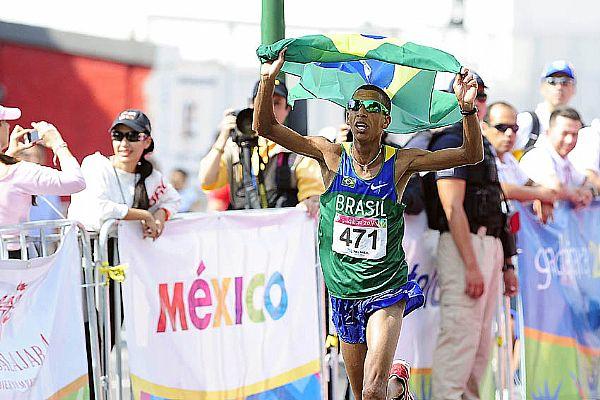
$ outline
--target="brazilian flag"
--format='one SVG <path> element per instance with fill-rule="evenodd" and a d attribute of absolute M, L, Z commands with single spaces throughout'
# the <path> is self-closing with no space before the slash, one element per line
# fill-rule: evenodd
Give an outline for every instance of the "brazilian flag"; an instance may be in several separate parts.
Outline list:
<path fill-rule="evenodd" d="M 289 91 L 288 102 L 292 105 L 296 99 L 326 99 L 345 108 L 355 89 L 364 84 L 372 84 L 384 89 L 392 100 L 391 123 L 387 131 L 395 133 L 409 133 L 452 124 L 462 119 L 455 95 L 433 89 L 437 72 L 459 73 L 461 66 L 453 56 L 438 49 L 386 37 L 360 34 L 332 34 L 330 35 L 310 35 L 297 38 L 284 39 L 270 45 L 261 45 L 256 51 L 261 62 L 276 59 L 283 48 L 287 48 L 285 55 L 284 72 L 300 77 L 299 84 Z"/>

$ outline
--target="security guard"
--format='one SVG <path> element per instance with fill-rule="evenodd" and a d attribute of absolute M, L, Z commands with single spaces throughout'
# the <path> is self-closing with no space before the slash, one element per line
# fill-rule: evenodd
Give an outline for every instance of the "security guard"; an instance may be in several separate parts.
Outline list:
<path fill-rule="evenodd" d="M 432 395 L 433 399 L 470 398 L 479 398 L 478 388 L 486 368 L 491 348 L 491 321 L 497 306 L 500 277 L 503 270 L 505 294 L 511 296 L 516 293 L 518 282 L 509 258 L 515 254 L 514 237 L 506 228 L 507 215 L 503 211 L 504 198 L 498 178 L 492 146 L 484 137 L 484 159 L 481 163 L 427 174 L 424 180 L 426 207 L 430 228 L 440 232 L 437 257 L 441 302 L 441 329 L 433 356 Z M 429 145 L 430 151 L 462 146 L 462 123 L 448 127 L 434 135 Z M 477 105 L 479 119 L 485 114 L 485 85 L 480 77 L 476 76 L 478 83 Z"/>

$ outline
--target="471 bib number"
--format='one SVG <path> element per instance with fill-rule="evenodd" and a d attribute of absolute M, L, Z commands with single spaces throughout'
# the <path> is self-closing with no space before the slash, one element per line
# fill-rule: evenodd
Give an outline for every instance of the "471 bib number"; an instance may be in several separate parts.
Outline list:
<path fill-rule="evenodd" d="M 387 218 L 371 218 L 347 216 L 336 214 L 334 219 L 332 249 L 337 253 L 363 259 L 380 259 L 386 255 L 387 239 Z"/>

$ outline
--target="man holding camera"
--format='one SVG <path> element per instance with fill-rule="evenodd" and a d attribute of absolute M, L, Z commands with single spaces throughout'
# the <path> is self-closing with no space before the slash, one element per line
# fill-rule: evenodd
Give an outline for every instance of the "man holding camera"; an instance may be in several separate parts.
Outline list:
<path fill-rule="evenodd" d="M 230 209 L 291 207 L 302 203 L 312 217 L 318 213 L 318 197 L 324 190 L 318 163 L 310 158 L 299 156 L 276 144 L 263 138 L 254 138 L 256 145 L 251 146 L 249 165 L 251 171 L 244 171 L 243 147 L 247 145 L 247 139 L 253 140 L 244 132 L 240 132 L 239 125 L 246 125 L 245 121 L 238 121 L 246 115 L 251 119 L 251 113 L 247 114 L 243 109 L 239 114 L 227 109 L 222 121 L 219 134 L 209 153 L 201 161 L 199 177 L 203 190 L 209 191 L 224 187 L 228 182 L 230 186 Z M 291 109 L 287 102 L 287 87 L 277 79 L 273 96 L 273 111 L 279 123 L 284 123 Z M 244 182 L 244 173 L 250 174 L 251 183 L 260 205 L 249 206 L 247 186 Z M 257 96 L 258 81 L 254 88 L 252 100 Z"/>

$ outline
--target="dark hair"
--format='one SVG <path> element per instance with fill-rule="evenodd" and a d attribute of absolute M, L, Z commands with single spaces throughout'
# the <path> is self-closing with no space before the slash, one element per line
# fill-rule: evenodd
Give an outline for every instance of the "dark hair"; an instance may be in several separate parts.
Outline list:
<path fill-rule="evenodd" d="M 364 84 L 366 85 L 362 85 L 355 90 L 354 95 L 359 90 L 368 90 L 375 91 L 380 94 L 380 95 L 384 101 L 383 102 L 387 109 L 391 112 L 391 106 L 392 108 L 391 100 L 387 93 L 381 88 L 375 85 L 369 84 Z"/>
<path fill-rule="evenodd" d="M 553 126 L 555 121 L 558 117 L 562 117 L 581 122 L 583 124 L 580 114 L 573 108 L 565 106 L 558 107 L 551 113 L 549 121 L 549 126 Z"/>
<path fill-rule="evenodd" d="M 6 165 L 13 165 L 19 162 L 20 161 L 15 158 L 2 153 L 0 153 L 0 162 Z"/>
<path fill-rule="evenodd" d="M 492 103 L 487 106 L 487 112 L 485 118 L 484 116 L 484 121 L 489 123 L 489 117 L 493 108 L 497 106 L 503 106 L 509 108 L 515 112 L 516 115 L 517 111 L 516 108 L 512 105 L 504 101 L 497 101 Z"/>
<path fill-rule="evenodd" d="M 153 166 L 145 157 L 145 155 L 153 151 L 154 147 L 154 141 L 152 141 L 149 147 L 143 151 L 142 155 L 140 158 L 136 167 L 135 173 L 141 175 L 135 186 L 132 208 L 136 208 L 146 210 L 150 209 L 149 199 L 145 184 L 145 179 L 153 173 Z"/>

